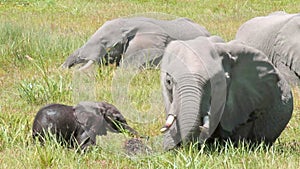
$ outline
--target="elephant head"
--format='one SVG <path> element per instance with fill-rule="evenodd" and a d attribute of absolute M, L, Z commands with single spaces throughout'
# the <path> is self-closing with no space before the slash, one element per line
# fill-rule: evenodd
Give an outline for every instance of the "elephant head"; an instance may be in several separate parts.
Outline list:
<path fill-rule="evenodd" d="M 129 39 L 133 38 L 136 32 L 137 31 L 135 27 L 127 27 L 123 25 L 124 19 L 116 19 L 114 20 L 108 21 L 103 24 L 91 37 L 82 47 L 78 49 L 70 55 L 62 65 L 65 68 L 69 68 L 77 64 L 86 63 L 81 69 L 85 69 L 95 62 L 99 63 L 104 62 L 104 64 L 113 63 L 117 63 L 121 60 L 121 56 L 128 44 Z"/>
<path fill-rule="evenodd" d="M 126 120 L 116 107 L 111 104 L 104 102 L 98 102 L 82 101 L 84 102 L 79 102 L 74 108 L 74 114 L 78 122 L 83 128 L 88 133 L 92 133 L 89 135 L 93 138 L 95 137 L 92 135 L 106 135 L 107 131 L 119 133 L 119 132 L 123 132 L 127 131 L 130 134 L 134 136 L 138 135 L 138 133 L 128 125 Z"/>
<path fill-rule="evenodd" d="M 207 139 L 215 137 L 221 138 L 244 139 L 252 141 L 265 141 L 273 142 L 280 134 L 289 120 L 293 109 L 292 96 L 289 87 L 285 81 L 263 53 L 255 49 L 235 42 L 225 43 L 216 43 L 217 41 L 211 38 L 200 37 L 196 39 L 188 41 L 173 41 L 167 47 L 161 63 L 161 81 L 167 117 L 165 126 L 161 130 L 164 134 L 164 149 L 168 150 L 189 142 L 198 142 L 202 143 Z"/>
<path fill-rule="evenodd" d="M 63 143 L 66 142 L 72 147 L 79 145 L 84 150 L 87 146 L 96 144 L 96 135 L 106 135 L 108 131 L 120 133 L 128 131 L 127 132 L 134 136 L 138 135 L 138 133 L 128 125 L 125 119 L 115 106 L 105 102 L 90 102 L 86 101 L 78 103 L 75 107 L 61 104 L 52 104 L 45 106 L 39 110 L 34 120 L 33 127 L 33 139 L 38 138 L 40 142 L 44 143 L 44 136 L 49 132 L 56 136 L 59 142 Z"/>

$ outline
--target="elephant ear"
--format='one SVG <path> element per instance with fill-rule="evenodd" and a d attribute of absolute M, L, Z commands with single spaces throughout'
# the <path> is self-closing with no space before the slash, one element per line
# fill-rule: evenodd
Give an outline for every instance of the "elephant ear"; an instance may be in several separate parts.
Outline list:
<path fill-rule="evenodd" d="M 121 28 L 123 42 L 125 42 L 129 41 L 134 38 L 134 37 L 136 34 L 138 30 L 136 27 L 125 27 Z"/>
<path fill-rule="evenodd" d="M 293 16 L 292 15 L 290 20 L 280 29 L 276 38 L 275 44 L 274 48 L 276 57 L 275 64 L 278 68 L 283 73 L 287 79 L 291 84 L 300 84 L 300 56 L 299 58 L 300 52 L 300 40 L 299 42 L 300 36 L 300 14 L 297 14 Z M 294 77 L 295 75 L 298 77 Z"/>
<path fill-rule="evenodd" d="M 91 140 L 92 139 L 95 143 L 96 135 L 106 135 L 107 133 L 107 122 L 106 122 L 104 117 L 101 112 L 100 108 L 96 102 L 79 102 L 74 108 L 74 114 L 78 123 L 88 136 Z"/>
<path fill-rule="evenodd" d="M 245 123 L 251 118 L 251 113 L 258 109 L 262 109 L 272 104 L 272 99 L 278 97 L 275 93 L 278 89 L 277 84 L 279 80 L 279 76 L 273 65 L 268 61 L 267 56 L 260 51 L 250 47 L 235 42 L 231 42 L 226 44 L 217 44 L 217 49 L 221 57 L 223 57 L 223 66 L 226 72 L 228 87 L 227 99 L 225 109 L 220 123 L 223 129 L 231 133 L 236 127 Z"/>

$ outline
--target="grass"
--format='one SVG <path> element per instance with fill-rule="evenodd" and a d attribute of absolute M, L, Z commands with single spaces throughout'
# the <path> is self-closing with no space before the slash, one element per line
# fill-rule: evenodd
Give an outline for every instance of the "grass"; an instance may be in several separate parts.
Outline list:
<path fill-rule="evenodd" d="M 160 92 L 159 71 L 151 70 L 140 73 L 132 72 L 122 72 L 114 67 L 95 67 L 96 71 L 87 72 L 88 76 L 69 70 L 62 70 L 60 66 L 69 54 L 84 43 L 90 35 L 96 31 L 105 21 L 122 16 L 135 15 L 152 12 L 145 15 L 160 18 L 172 18 L 176 16 L 187 17 L 204 26 L 213 34 L 217 34 L 228 40 L 233 39 L 236 31 L 241 24 L 250 18 L 260 15 L 264 15 L 277 10 L 284 10 L 291 13 L 299 12 L 300 4 L 298 0 L 270 1 L 264 1 L 250 0 L 246 1 L 224 0 L 218 1 L 196 0 L 131 0 L 127 1 L 109 0 L 102 1 L 82 0 L 47 0 L 43 1 L 35 0 L 0 0 L 0 56 L 0 155 L 0 168 L 163 168 L 300 168 L 300 129 L 299 125 L 300 115 L 300 93 L 298 88 L 294 88 L 295 104 L 294 113 L 290 122 L 274 146 L 266 149 L 263 145 L 252 150 L 246 144 L 235 148 L 229 143 L 224 146 L 206 147 L 197 150 L 191 146 L 180 149 L 175 152 L 162 152 L 159 148 L 161 141 L 159 130 L 163 123 L 163 107 Z M 155 153 L 148 156 L 126 156 L 121 148 L 126 137 L 122 135 L 113 135 L 99 139 L 99 144 L 86 153 L 77 153 L 73 150 L 62 147 L 54 142 L 49 142 L 43 147 L 32 143 L 31 134 L 31 129 L 34 117 L 39 108 L 48 103 L 63 103 L 73 105 L 81 98 L 93 100 L 104 100 L 116 105 L 129 120 L 130 124 L 140 132 L 150 136 L 150 143 L 155 149 Z"/>

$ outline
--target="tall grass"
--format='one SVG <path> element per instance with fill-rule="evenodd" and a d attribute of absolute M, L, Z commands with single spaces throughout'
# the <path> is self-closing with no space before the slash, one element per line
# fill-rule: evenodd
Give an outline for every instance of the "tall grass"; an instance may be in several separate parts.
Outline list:
<path fill-rule="evenodd" d="M 151 11 L 153 16 L 157 18 L 187 17 L 204 26 L 213 34 L 217 34 L 228 40 L 233 39 L 236 31 L 240 24 L 253 17 L 260 15 L 264 15 L 277 10 L 284 10 L 288 12 L 299 12 L 300 6 L 299 0 L 269 1 L 262 1 L 250 0 L 246 1 L 224 0 L 219 1 L 169 0 L 131 0 L 127 1 L 109 0 L 104 1 L 78 0 L 48 0 L 44 1 L 34 0 L 0 0 L 0 91 L 0 168 L 163 168 L 300 168 L 300 129 L 299 125 L 300 115 L 299 94 L 295 95 L 295 106 L 292 119 L 274 146 L 267 148 L 262 145 L 251 150 L 247 144 L 242 144 L 235 148 L 229 143 L 224 145 L 204 146 L 199 149 L 194 148 L 198 145 L 191 145 L 174 151 L 166 152 L 161 151 L 161 137 L 159 130 L 163 123 L 164 111 L 160 93 L 159 70 L 151 70 L 130 74 L 120 71 L 113 66 L 102 67 L 96 67 L 89 78 L 85 79 L 72 70 L 66 70 L 59 68 L 66 57 L 83 44 L 89 36 L 99 28 L 105 21 L 122 16 L 135 15 Z M 131 156 L 127 155 L 123 149 L 124 141 L 130 138 L 123 135 L 111 135 L 98 139 L 99 143 L 84 154 L 64 147 L 54 142 L 49 142 L 44 146 L 32 143 L 31 130 L 34 117 L 39 108 L 44 105 L 53 102 L 73 105 L 82 97 L 100 101 L 104 100 L 113 103 L 121 110 L 131 125 L 141 133 L 151 137 L 147 143 L 155 150 L 151 155 Z M 126 99 L 120 101 L 113 91 L 123 89 L 127 91 Z M 116 88 L 122 81 L 125 75 L 130 77 L 124 87 Z M 88 93 L 87 96 L 78 95 L 78 91 Z M 89 80 L 84 85 L 83 80 Z"/>

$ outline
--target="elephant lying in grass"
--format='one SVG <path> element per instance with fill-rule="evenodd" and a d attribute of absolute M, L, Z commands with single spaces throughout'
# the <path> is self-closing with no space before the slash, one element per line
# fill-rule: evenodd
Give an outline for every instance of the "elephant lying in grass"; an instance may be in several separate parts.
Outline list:
<path fill-rule="evenodd" d="M 279 136 L 286 126 L 291 117 L 293 109 L 293 97 L 289 86 L 283 77 L 263 53 L 256 49 L 234 41 L 227 43 L 223 43 L 215 38 L 200 37 L 196 39 L 187 41 L 174 41 L 169 44 L 162 59 L 161 66 L 161 81 L 167 117 L 165 126 L 161 130 L 164 134 L 164 149 L 169 150 L 186 143 L 195 142 L 201 142 L 218 139 L 223 140 L 229 139 L 235 143 L 244 140 L 254 144 L 264 142 L 271 145 Z"/>
<path fill-rule="evenodd" d="M 241 26 L 238 31 L 236 35 L 236 40 L 242 41 L 247 45 L 254 47 L 264 52 L 268 56 L 270 61 L 279 69 L 290 83 L 291 84 L 300 84 L 300 13 L 296 14 L 288 14 L 284 12 L 276 12 L 266 16 L 256 17 L 248 21 Z"/>
<path fill-rule="evenodd" d="M 132 135 L 137 135 L 138 133 L 128 125 L 125 119 L 115 106 L 105 102 L 81 102 L 75 106 L 71 106 L 60 104 L 50 104 L 43 107 L 39 110 L 34 120 L 32 132 L 33 140 L 38 139 L 42 144 L 45 141 L 47 134 L 51 133 L 59 142 L 63 144 L 65 143 L 71 147 L 76 147 L 78 144 L 83 150 L 88 146 L 96 144 L 96 135 L 106 135 L 108 131 L 120 133 L 128 131 Z"/>
<path fill-rule="evenodd" d="M 175 40 L 186 40 L 193 39 L 199 36 L 210 36 L 209 32 L 203 27 L 185 18 L 181 18 L 169 21 L 143 17 L 134 17 L 130 18 L 120 18 L 105 22 L 91 37 L 86 43 L 67 58 L 62 67 L 69 68 L 80 63 L 87 63 L 79 69 L 84 69 L 95 63 L 93 62 L 108 64 L 116 63 L 118 65 L 122 63 L 125 67 L 127 65 L 132 65 L 140 67 L 146 64 L 155 65 L 159 64 L 165 48 L 170 41 Z"/>

